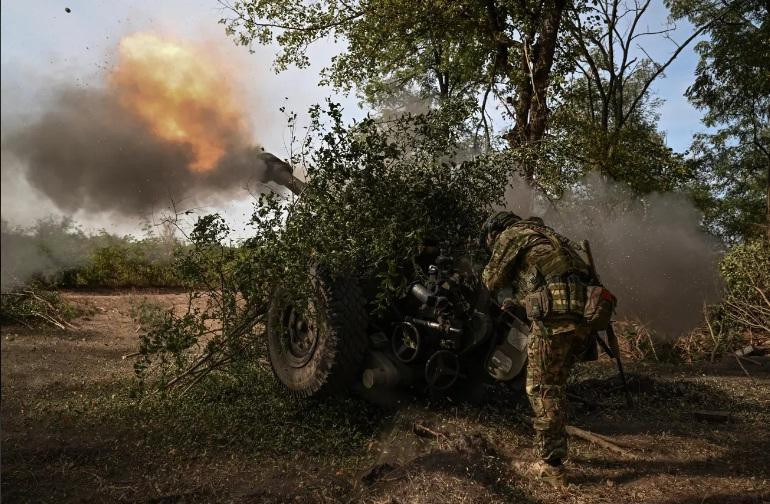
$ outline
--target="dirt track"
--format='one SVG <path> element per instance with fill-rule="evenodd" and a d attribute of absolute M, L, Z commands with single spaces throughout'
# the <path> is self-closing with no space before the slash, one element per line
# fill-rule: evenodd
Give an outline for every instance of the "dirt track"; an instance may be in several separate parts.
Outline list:
<path fill-rule="evenodd" d="M 165 305 L 185 303 L 183 294 L 135 293 L 99 294 L 69 293 L 67 299 L 91 307 L 92 314 L 75 321 L 78 331 L 31 330 L 15 327 L 2 327 L 2 495 L 5 502 L 69 501 L 192 502 L 542 502 L 761 503 L 770 500 L 770 371 L 757 365 L 746 369 L 750 377 L 735 363 L 680 369 L 666 365 L 629 365 L 640 376 L 636 408 L 625 410 L 620 392 L 601 393 L 612 370 L 606 362 L 581 369 L 581 378 L 594 378 L 575 385 L 572 391 L 606 404 L 596 410 L 575 405 L 572 423 L 610 437 L 640 457 L 633 461 L 579 440 L 572 445 L 573 486 L 559 491 L 520 478 L 509 469 L 511 459 L 527 457 L 530 432 L 508 412 L 519 403 L 498 391 L 482 406 L 444 404 L 429 408 L 421 402 L 397 412 L 380 412 L 355 405 L 357 417 L 378 416 L 371 421 L 344 419 L 353 415 L 326 416 L 325 408 L 341 408 L 337 403 L 294 406 L 293 416 L 279 416 L 267 400 L 243 410 L 249 421 L 244 429 L 235 415 L 216 416 L 218 411 L 241 404 L 242 396 L 212 399 L 183 413 L 154 409 L 131 397 L 132 361 L 120 357 L 136 350 L 137 340 L 130 307 L 146 297 Z M 724 410 L 730 413 L 728 421 L 716 423 L 697 419 L 695 410 Z M 443 433 L 439 439 L 419 438 L 409 430 L 416 421 Z M 336 436 L 311 450 L 294 439 L 307 430 L 309 436 Z M 284 444 L 265 444 L 261 428 L 272 423 L 270 436 L 286 432 Z M 180 442 L 188 417 L 192 443 Z M 162 429 L 172 423 L 172 435 Z"/>

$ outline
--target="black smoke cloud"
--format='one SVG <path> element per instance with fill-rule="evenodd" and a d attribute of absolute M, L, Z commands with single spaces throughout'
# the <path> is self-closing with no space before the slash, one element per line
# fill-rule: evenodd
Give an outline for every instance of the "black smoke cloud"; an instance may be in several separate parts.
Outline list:
<path fill-rule="evenodd" d="M 27 180 L 66 213 L 81 210 L 89 212 L 113 211 L 126 216 L 142 216 L 160 208 L 167 208 L 173 202 L 188 204 L 205 198 L 207 202 L 220 201 L 231 196 L 251 183 L 273 181 L 280 183 L 291 178 L 288 166 L 265 162 L 261 147 L 243 144 L 240 138 L 227 139 L 228 151 L 211 171 L 196 172 L 187 168 L 196 159 L 190 144 L 167 141 L 156 136 L 144 122 L 121 106 L 117 97 L 107 90 L 89 90 L 65 88 L 54 92 L 48 106 L 38 118 L 23 126 L 9 128 L 4 147 L 23 163 Z"/>

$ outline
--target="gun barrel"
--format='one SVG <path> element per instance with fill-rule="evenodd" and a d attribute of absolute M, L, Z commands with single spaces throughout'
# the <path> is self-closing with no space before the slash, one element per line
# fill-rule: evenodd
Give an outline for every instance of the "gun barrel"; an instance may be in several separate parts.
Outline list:
<path fill-rule="evenodd" d="M 258 155 L 258 159 L 264 163 L 265 166 L 264 179 L 275 182 L 285 187 L 295 194 L 299 196 L 306 187 L 306 183 L 294 176 L 292 167 L 286 162 L 274 155 L 268 152 L 263 152 Z"/>

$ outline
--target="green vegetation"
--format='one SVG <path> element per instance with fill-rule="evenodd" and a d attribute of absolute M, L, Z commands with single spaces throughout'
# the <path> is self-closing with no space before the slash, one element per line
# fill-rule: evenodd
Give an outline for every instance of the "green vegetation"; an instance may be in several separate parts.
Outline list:
<path fill-rule="evenodd" d="M 644 324 L 627 321 L 615 325 L 625 354 L 633 360 L 650 360 L 672 362 L 714 361 L 725 354 L 750 344 L 758 346 L 766 345 L 770 338 L 770 300 L 768 294 L 770 287 L 770 244 L 759 239 L 734 246 L 725 254 L 720 264 L 720 271 L 724 289 L 721 303 L 703 307 L 704 322 L 698 327 L 672 340 L 660 341 Z"/>
<path fill-rule="evenodd" d="M 308 131 L 302 141 L 291 141 L 292 163 L 305 166 L 309 183 L 299 200 L 266 193 L 255 204 L 250 238 L 238 241 L 221 215 L 201 216 L 183 243 L 171 232 L 141 238 L 86 234 L 67 221 L 46 221 L 26 231 L 3 226 L 3 285 L 20 285 L 32 278 L 56 287 L 101 287 L 184 286 L 191 289 L 188 308 L 183 314 L 144 305 L 135 314 L 143 329 L 137 373 L 165 387 L 183 385 L 186 391 L 213 370 L 234 369 L 263 355 L 261 326 L 272 292 L 279 283 L 297 299 L 305 299 L 319 268 L 332 275 L 343 274 L 375 279 L 379 296 L 370 307 L 375 312 L 403 291 L 404 273 L 414 267 L 413 258 L 423 244 L 441 244 L 476 257 L 475 237 L 485 215 L 503 199 L 506 182 L 517 174 L 546 201 L 558 200 L 567 191 L 590 198 L 593 188 L 582 181 L 593 171 L 625 185 L 635 197 L 670 191 L 688 193 L 705 213 L 704 227 L 734 247 L 721 267 L 728 288 L 723 306 L 705 309 L 705 325 L 692 348 L 710 348 L 711 357 L 741 341 L 746 332 L 767 330 L 768 280 L 759 274 L 767 245 L 756 241 L 767 227 L 761 204 L 770 183 L 768 148 L 768 7 L 757 1 L 723 3 L 706 0 L 671 0 L 671 15 L 692 21 L 693 31 L 670 55 L 656 62 L 645 51 L 645 44 L 672 32 L 669 25 L 657 30 L 645 28 L 650 2 L 527 1 L 516 5 L 500 1 L 368 2 L 243 0 L 231 4 L 222 23 L 241 44 L 278 42 L 282 49 L 274 61 L 278 70 L 309 65 L 309 47 L 329 35 L 346 42 L 323 74 L 323 80 L 346 92 L 355 89 L 376 113 L 355 124 L 345 126 L 339 106 L 313 107 Z M 706 112 L 705 125 L 719 130 L 697 137 L 691 153 L 674 153 L 657 125 L 659 102 L 649 89 L 681 51 L 700 35 L 707 36 L 695 47 L 702 58 L 687 97 Z M 628 332 L 640 353 L 658 355 L 650 335 L 638 330 Z M 491 123 L 491 107 L 497 106 L 502 125 Z M 289 116 L 291 132 L 297 130 L 294 114 Z"/>
<path fill-rule="evenodd" d="M 66 409 L 80 412 L 79 421 L 99 424 L 102 418 L 110 418 L 110 424 L 133 432 L 139 426 L 141 431 L 132 433 L 145 449 L 161 446 L 190 454 L 219 449 L 243 453 L 271 453 L 277 456 L 302 454 L 309 457 L 320 456 L 338 463 L 352 462 L 363 454 L 367 441 L 384 420 L 381 415 L 373 414 L 375 408 L 360 399 L 350 398 L 330 399 L 321 404 L 300 403 L 287 398 L 275 385 L 269 366 L 255 363 L 235 373 L 213 373 L 198 387 L 185 395 L 137 394 L 136 383 L 123 381 L 67 401 Z M 58 406 L 53 403 L 45 414 L 56 414 Z"/>
<path fill-rule="evenodd" d="M 330 36 L 344 43 L 322 75 L 322 81 L 344 91 L 354 91 L 386 120 L 404 113 L 437 112 L 464 133 L 463 144 L 473 153 L 516 149 L 525 181 L 557 198 L 588 172 L 595 171 L 628 185 L 638 195 L 671 190 L 692 192 L 706 216 L 710 230 L 731 241 L 761 233 L 765 193 L 768 183 L 768 73 L 770 53 L 766 4 L 757 0 L 727 3 L 709 0 L 673 0 L 667 4 L 674 18 L 687 18 L 692 24 L 692 31 L 675 30 L 673 23 L 657 23 L 652 2 L 535 0 L 516 3 L 481 0 L 409 2 L 386 0 L 375 2 L 320 0 L 307 7 L 303 1 L 241 0 L 230 3 L 221 22 L 235 40 L 243 45 L 276 43 L 281 46 L 274 63 L 277 70 L 309 66 L 311 45 Z M 696 41 L 701 60 L 688 96 L 696 106 L 707 111 L 706 126 L 724 125 L 718 134 L 698 136 L 689 156 L 671 151 L 657 125 L 660 102 L 650 90 L 684 49 Z M 671 52 L 653 59 L 663 37 L 671 37 Z"/>
<path fill-rule="evenodd" d="M 723 305 L 725 319 L 740 330 L 762 333 L 770 333 L 770 302 L 768 289 L 770 285 L 770 243 L 760 240 L 750 242 L 734 246 L 723 259 L 720 266 L 721 273 L 725 283 L 725 293 Z"/>
<path fill-rule="evenodd" d="M 645 42 L 670 33 L 646 26 L 649 1 L 525 0 L 402 1 L 398 0 L 234 0 L 223 23 L 240 44 L 278 42 L 277 69 L 310 65 L 309 49 L 316 41 L 335 37 L 342 48 L 322 77 L 338 89 L 357 92 L 375 111 L 372 116 L 346 126 L 338 105 L 312 107 L 309 130 L 291 143 L 292 163 L 307 169 L 307 185 L 300 198 L 265 193 L 255 202 L 249 237 L 239 240 L 222 215 L 202 215 L 183 238 L 177 238 L 173 223 L 138 237 L 86 233 L 69 220 L 46 220 L 24 230 L 2 223 L 2 288 L 0 323 L 65 328 L 82 312 L 54 289 L 63 288 L 185 287 L 189 296 L 186 306 L 140 302 L 132 306 L 133 323 L 123 318 L 123 347 L 115 347 L 112 324 L 99 319 L 101 339 L 8 338 L 16 368 L 2 381 L 5 415 L 4 490 L 59 500 L 88 492 L 108 501 L 262 500 L 255 491 L 271 486 L 298 501 L 310 495 L 308 480 L 323 488 L 323 502 L 356 499 L 361 469 L 394 453 L 399 429 L 424 455 L 404 462 L 406 479 L 390 480 L 408 493 L 424 474 L 418 468 L 432 457 L 459 453 L 442 433 L 430 442 L 414 438 L 413 425 L 438 409 L 444 427 L 501 440 L 514 459 L 532 442 L 515 415 L 517 397 L 499 383 L 483 405 L 426 402 L 390 415 L 355 397 L 294 401 L 278 387 L 265 355 L 264 316 L 278 284 L 295 299 L 307 299 L 318 275 L 347 275 L 369 280 L 368 290 L 379 293 L 368 308 L 376 313 L 401 294 L 422 245 L 441 245 L 484 262 L 476 241 L 480 223 L 503 200 L 507 182 L 518 175 L 537 193 L 536 202 L 556 204 L 567 193 L 588 199 L 596 189 L 584 181 L 591 172 L 619 183 L 648 210 L 656 192 L 684 192 L 704 213 L 703 227 L 720 239 L 726 251 L 719 267 L 725 290 L 720 304 L 703 307 L 703 325 L 676 339 L 662 341 L 641 321 L 621 321 L 616 326 L 636 402 L 628 408 L 609 359 L 578 365 L 569 390 L 588 401 L 574 401 L 571 422 L 620 425 L 620 440 L 644 456 L 637 460 L 612 460 L 579 443 L 576 457 L 584 466 L 579 499 L 606 499 L 608 484 L 623 486 L 620 502 L 651 498 L 669 483 L 688 487 L 674 498 L 688 499 L 694 484 L 727 499 L 762 485 L 756 475 L 766 468 L 766 439 L 756 436 L 768 422 L 767 381 L 722 376 L 701 365 L 746 344 L 770 342 L 770 117 L 770 40 L 767 4 L 757 1 L 667 0 L 673 18 L 690 20 L 701 60 L 687 95 L 704 113 L 708 133 L 698 134 L 689 153 L 672 152 L 658 126 L 660 102 L 649 90 L 682 48 L 658 62 L 647 55 Z M 507 470 L 509 456 L 475 456 L 473 465 L 496 459 L 507 469 L 472 482 L 486 487 L 511 481 L 516 493 L 506 498 L 547 502 Z M 694 420 L 694 408 L 729 411 L 738 422 L 720 429 Z M 444 464 L 434 471 L 454 489 L 474 474 L 465 463 L 455 474 Z M 136 381 L 125 378 L 123 354 L 135 355 Z M 117 364 L 90 375 L 83 362 Z M 443 497 L 428 478 L 426 494 Z M 244 493 L 227 478 L 243 479 Z M 289 115 L 291 132 L 297 132 L 296 116 Z M 137 328 L 138 353 L 130 339 Z M 309 475 L 320 467 L 328 476 Z"/>
<path fill-rule="evenodd" d="M 752 0 L 725 3 L 709 0 L 671 0 L 672 14 L 704 28 L 708 37 L 694 46 L 700 57 L 693 82 L 685 94 L 694 105 L 705 112 L 704 123 L 713 131 L 696 135 L 692 147 L 692 164 L 700 176 L 696 196 L 706 213 L 707 223 L 712 231 L 728 242 L 732 242 L 766 236 L 770 241 L 770 25 L 767 2 Z"/>
<path fill-rule="evenodd" d="M 475 159 L 481 169 L 494 170 L 499 185 L 515 172 L 551 202 L 568 192 L 590 199 L 593 189 L 583 177 L 593 172 L 620 183 L 643 202 L 655 192 L 685 192 L 704 214 L 702 226 L 726 244 L 748 243 L 770 232 L 769 78 L 770 38 L 767 3 L 756 1 L 671 0 L 667 4 L 673 19 L 688 19 L 693 28 L 683 35 L 669 23 L 650 27 L 650 2 L 611 1 L 530 1 L 513 4 L 501 1 L 425 2 L 412 3 L 389 0 L 374 2 L 319 0 L 306 9 L 303 2 L 240 0 L 232 3 L 221 21 L 236 41 L 244 45 L 277 43 L 282 47 L 275 60 L 276 70 L 309 65 L 309 46 L 331 36 L 345 42 L 321 78 L 344 92 L 353 90 L 379 114 L 375 120 L 388 125 L 418 112 L 436 120 L 422 135 L 448 147 L 447 159 Z M 714 356 L 752 337 L 751 330 L 765 332 L 768 316 L 764 309 L 770 285 L 756 270 L 763 262 L 748 267 L 752 288 L 732 288 L 732 258 L 745 254 L 740 247 L 729 253 L 721 270 L 728 288 L 723 305 L 704 309 L 704 327 L 657 352 L 648 329 L 640 324 L 627 333 L 640 356 L 659 354 L 688 359 Z M 660 102 L 649 89 L 691 42 L 701 59 L 687 94 L 693 104 L 706 112 L 704 123 L 713 132 L 697 135 L 690 152 L 678 153 L 669 148 L 658 124 Z M 425 233 L 412 233 L 410 202 L 368 181 L 389 197 L 380 200 L 364 193 L 356 195 L 367 201 L 365 216 L 388 208 L 374 221 L 358 220 L 342 200 L 338 201 L 336 231 L 357 241 L 357 226 L 365 226 L 371 237 L 385 237 L 392 228 L 404 236 L 425 239 Z M 354 271 L 366 255 L 334 238 L 308 247 L 317 262 L 342 256 L 348 270 Z M 651 55 L 653 45 L 663 37 L 678 41 L 667 55 L 655 60 Z M 408 245 L 393 240 L 381 250 L 383 257 L 409 251 Z M 463 185 L 479 174 L 459 163 L 454 167 L 471 172 L 457 176 Z M 399 259 L 395 259 L 383 275 L 398 278 Z M 355 154 L 362 158 L 381 151 L 376 143 Z M 500 195 L 482 190 L 482 208 Z M 492 125 L 491 107 L 498 107 L 500 124 Z M 312 158 L 317 165 L 336 166 L 332 159 Z M 292 251 L 281 256 L 283 265 L 297 260 Z M 396 154 L 411 163 L 409 147 Z M 307 203 L 314 217 L 319 200 Z M 299 228 L 304 235 L 313 236 L 312 229 Z M 618 205 L 597 212 L 618 212 Z M 760 296 L 746 306 L 746 296 Z M 322 198 L 334 189 L 323 187 Z M 364 239 L 361 247 L 374 253 Z"/>
<path fill-rule="evenodd" d="M 72 327 L 69 321 L 83 314 L 82 309 L 68 302 L 56 291 L 44 290 L 31 286 L 25 288 L 0 294 L 0 323 L 7 324 L 19 324 L 29 327 L 43 325 L 53 326 L 62 329 L 68 329 Z"/>
<path fill-rule="evenodd" d="M 189 235 L 190 244 L 178 254 L 177 265 L 185 283 L 196 286 L 185 314 L 146 312 L 137 371 L 144 378 L 154 378 L 163 387 L 183 385 L 185 391 L 211 370 L 254 359 L 263 354 L 262 323 L 275 287 L 279 285 L 298 299 L 306 299 L 319 267 L 330 275 L 342 274 L 375 279 L 379 296 L 371 307 L 375 312 L 404 291 L 404 271 L 415 267 L 413 259 L 423 244 L 444 242 L 451 249 L 474 253 L 479 229 L 491 206 L 502 199 L 504 187 L 499 184 L 515 167 L 513 160 L 499 155 L 490 155 L 462 163 L 451 162 L 454 137 L 438 138 L 430 134 L 438 129 L 452 131 L 441 116 L 431 115 L 400 119 L 383 125 L 370 118 L 345 128 L 339 107 L 331 103 L 326 111 L 315 107 L 307 143 L 301 146 L 309 182 L 300 199 L 286 199 L 273 194 L 265 195 L 257 202 L 252 222 L 254 236 L 236 244 L 230 241 L 231 230 L 219 215 L 201 216 Z"/>
<path fill-rule="evenodd" d="M 166 227 L 159 237 L 155 235 L 151 227 L 144 238 L 138 239 L 130 235 L 120 237 L 111 235 L 104 231 L 94 234 L 89 234 L 80 229 L 70 218 L 41 220 L 29 228 L 13 228 L 6 221 L 2 221 L 2 287 L 4 291 L 33 283 L 51 288 L 103 288 L 152 287 L 179 287 L 184 286 L 175 265 L 175 255 L 183 244 Z"/>

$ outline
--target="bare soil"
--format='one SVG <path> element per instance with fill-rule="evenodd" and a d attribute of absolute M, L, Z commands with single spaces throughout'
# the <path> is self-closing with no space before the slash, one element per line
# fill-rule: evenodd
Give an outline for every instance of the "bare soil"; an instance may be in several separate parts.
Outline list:
<path fill-rule="evenodd" d="M 65 293 L 67 300 L 90 308 L 89 314 L 74 321 L 77 331 L 2 327 L 2 495 L 4 502 L 319 502 L 418 503 L 484 502 L 561 503 L 770 503 L 770 367 L 728 359 L 712 364 L 685 366 L 657 363 L 627 363 L 633 379 L 635 407 L 628 408 L 614 383 L 611 363 L 603 361 L 579 367 L 570 392 L 600 405 L 572 404 L 571 424 L 606 436 L 638 456 L 634 460 L 581 440 L 571 442 L 570 486 L 556 489 L 518 475 L 510 464 L 529 457 L 531 430 L 519 418 L 527 414 L 526 403 L 509 390 L 495 389 L 480 404 L 416 401 L 397 410 L 379 410 L 354 399 L 298 404 L 283 401 L 266 370 L 250 387 L 218 386 L 195 402 L 143 398 L 137 391 L 132 359 L 121 358 L 137 350 L 138 339 L 130 311 L 144 299 L 167 306 L 182 306 L 188 301 L 184 293 L 148 292 Z M 426 426 L 439 436 L 416 436 L 414 423 Z M 725 412 L 726 416 L 709 419 L 701 410 Z"/>

